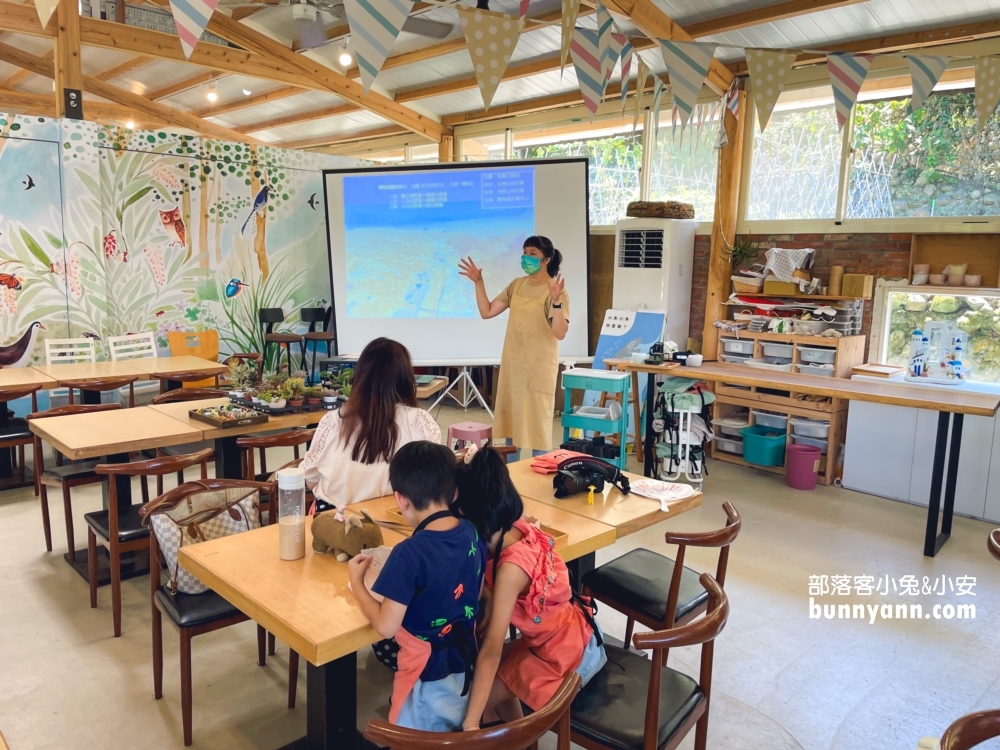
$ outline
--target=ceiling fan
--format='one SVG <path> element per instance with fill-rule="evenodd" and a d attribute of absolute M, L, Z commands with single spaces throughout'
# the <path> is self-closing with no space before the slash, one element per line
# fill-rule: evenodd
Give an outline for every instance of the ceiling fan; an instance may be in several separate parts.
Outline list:
<path fill-rule="evenodd" d="M 288 7 L 295 22 L 300 48 L 315 48 L 328 43 L 326 32 L 328 28 L 347 23 L 346 14 L 343 0 L 280 0 L 276 5 Z M 406 32 L 434 39 L 443 39 L 453 32 L 454 24 L 426 19 L 416 16 L 409 16 L 401 29 Z"/>

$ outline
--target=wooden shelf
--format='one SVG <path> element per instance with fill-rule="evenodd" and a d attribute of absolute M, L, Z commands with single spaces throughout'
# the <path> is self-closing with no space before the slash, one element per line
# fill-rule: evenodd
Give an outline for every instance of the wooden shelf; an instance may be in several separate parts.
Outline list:
<path fill-rule="evenodd" d="M 846 301 L 865 300 L 872 299 L 869 297 L 837 296 L 825 295 L 807 295 L 809 294 L 795 295 L 767 294 L 761 293 L 740 293 L 736 292 L 737 296 L 744 297 L 759 297 L 777 299 L 790 299 L 807 301 L 811 300 L 828 301 Z M 729 302 L 729 304 L 742 304 L 740 303 L 735 303 Z"/>

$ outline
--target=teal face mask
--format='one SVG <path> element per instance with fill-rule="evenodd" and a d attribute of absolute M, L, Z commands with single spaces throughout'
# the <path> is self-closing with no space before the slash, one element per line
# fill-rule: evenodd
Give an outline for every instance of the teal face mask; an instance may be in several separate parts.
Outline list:
<path fill-rule="evenodd" d="M 537 273 L 541 267 L 541 260 L 536 257 L 524 254 L 521 259 L 521 267 L 524 272 L 530 275 Z"/>

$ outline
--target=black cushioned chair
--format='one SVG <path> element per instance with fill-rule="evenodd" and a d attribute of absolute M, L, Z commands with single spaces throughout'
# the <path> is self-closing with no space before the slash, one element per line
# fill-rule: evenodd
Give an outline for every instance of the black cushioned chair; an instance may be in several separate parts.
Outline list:
<path fill-rule="evenodd" d="M 293 370 L 291 344 L 298 344 L 300 349 L 300 359 L 304 359 L 304 340 L 302 335 L 286 332 L 273 332 L 274 325 L 282 323 L 286 316 L 281 308 L 261 308 L 258 313 L 260 323 L 264 327 L 263 342 L 263 361 L 266 365 L 269 346 L 275 343 L 278 347 L 278 354 L 275 361 L 275 370 L 280 370 L 281 350 L 283 346 L 286 351 L 289 370 Z"/>
<path fill-rule="evenodd" d="M 336 337 L 334 332 L 329 330 L 332 318 L 333 305 L 328 308 L 321 307 L 307 308 L 301 308 L 300 317 L 303 322 L 309 323 L 309 329 L 303 336 L 304 343 L 303 347 L 301 369 L 306 371 L 306 358 L 311 344 L 313 353 L 311 366 L 308 371 L 310 383 L 314 382 L 315 378 L 317 353 L 320 344 L 325 344 L 328 357 L 332 356 L 333 346 Z M 321 330 L 316 330 L 316 324 L 322 324 Z"/>
<path fill-rule="evenodd" d="M 699 583 L 706 593 L 707 616 L 689 624 L 662 631 L 636 634 L 633 641 L 637 649 L 653 649 L 653 659 L 647 659 L 633 652 L 606 646 L 608 662 L 577 696 L 571 707 L 572 741 L 589 750 L 674 750 L 696 725 L 695 750 L 705 750 L 706 746 L 713 662 L 714 640 L 723 629 L 728 618 L 729 604 L 721 586 L 707 573 L 700 576 Z M 661 665 L 669 648 L 702 644 L 699 680 Z"/>
<path fill-rule="evenodd" d="M 587 573 L 582 580 L 585 594 L 625 614 L 627 618 L 625 643 L 631 642 L 634 625 L 636 621 L 653 630 L 665 630 L 691 621 L 705 611 L 708 601 L 708 594 L 695 571 L 684 566 L 686 546 L 719 547 L 720 551 L 715 580 L 724 587 L 730 544 L 736 539 L 741 527 L 740 515 L 731 503 L 727 502 L 722 505 L 727 517 L 726 527 L 715 531 L 690 533 L 670 531 L 665 534 L 665 543 L 678 545 L 676 561 L 658 553 L 644 549 L 635 549 Z"/>

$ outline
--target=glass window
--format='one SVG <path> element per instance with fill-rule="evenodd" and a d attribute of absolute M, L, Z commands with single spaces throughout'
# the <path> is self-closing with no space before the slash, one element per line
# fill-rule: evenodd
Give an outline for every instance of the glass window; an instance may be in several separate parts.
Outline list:
<path fill-rule="evenodd" d="M 718 153 L 715 148 L 719 130 L 719 118 L 707 119 L 698 127 L 693 123 L 683 130 L 678 126 L 675 131 L 668 117 L 661 115 L 661 122 L 655 141 L 651 165 L 649 200 L 654 201 L 677 201 L 694 204 L 695 218 L 701 221 L 712 221 L 714 215 L 718 161 Z"/>
<path fill-rule="evenodd" d="M 969 336 L 969 346 L 961 358 L 968 380 L 993 383 L 1000 382 L 1000 295 L 920 293 L 912 291 L 894 291 L 887 294 L 889 310 L 885 332 L 886 359 L 889 364 L 907 367 L 911 334 L 916 330 L 926 331 L 927 323 L 934 321 L 953 322 Z"/>
<path fill-rule="evenodd" d="M 746 220 L 825 219 L 835 218 L 842 143 L 842 136 L 838 130 L 831 86 L 816 87 L 781 93 L 766 130 L 760 133 L 756 112 L 752 114 L 754 132 Z"/>
<path fill-rule="evenodd" d="M 589 158 L 589 218 L 591 226 L 612 225 L 625 216 L 628 202 L 639 200 L 639 170 L 641 163 L 641 133 L 637 133 L 554 143 L 530 145 L 515 148 L 515 158 L 520 159 L 584 156 Z"/>
<path fill-rule="evenodd" d="M 921 110 L 908 117 L 909 96 L 858 103 L 856 110 L 847 217 L 854 218 L 926 217 L 935 216 L 1000 216 L 1000 117 L 989 118 L 984 134 L 980 135 L 973 91 L 966 89 L 931 94 Z"/>

